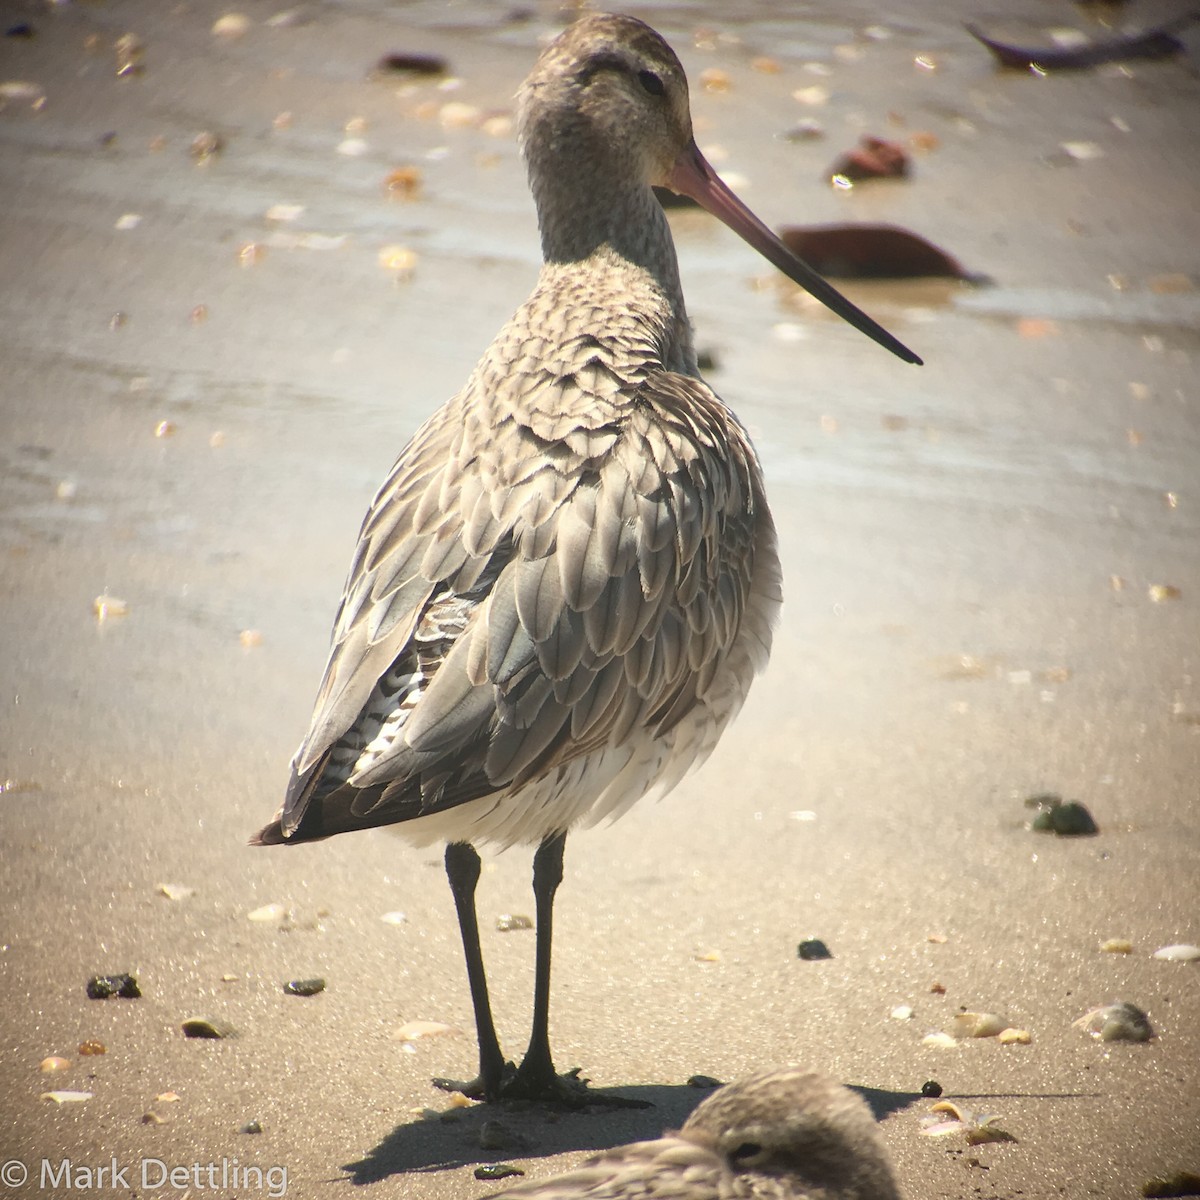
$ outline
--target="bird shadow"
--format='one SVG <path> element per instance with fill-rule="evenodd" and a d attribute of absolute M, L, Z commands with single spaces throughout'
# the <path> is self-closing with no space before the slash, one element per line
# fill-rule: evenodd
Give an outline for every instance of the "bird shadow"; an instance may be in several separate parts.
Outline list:
<path fill-rule="evenodd" d="M 622 1086 L 612 1094 L 646 1105 L 638 1108 L 601 1105 L 578 1110 L 514 1101 L 453 1109 L 397 1126 L 363 1157 L 342 1167 L 353 1185 L 375 1184 L 395 1174 L 430 1173 L 574 1153 L 597 1152 L 632 1142 L 657 1138 L 668 1130 L 679 1128 L 697 1105 L 713 1090 L 684 1084 Z M 879 1119 L 920 1099 L 919 1093 L 901 1093 L 866 1087 L 854 1087 Z"/>

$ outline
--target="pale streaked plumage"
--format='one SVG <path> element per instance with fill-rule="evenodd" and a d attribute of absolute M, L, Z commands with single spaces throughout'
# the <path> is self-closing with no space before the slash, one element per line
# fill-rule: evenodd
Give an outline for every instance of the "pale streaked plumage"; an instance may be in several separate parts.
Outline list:
<path fill-rule="evenodd" d="M 545 263 L 534 292 L 488 348 L 462 392 L 426 422 L 403 452 L 367 514 L 335 625 L 330 660 L 281 812 L 257 837 L 260 843 L 297 842 L 390 823 L 418 844 L 445 839 L 480 1031 L 482 1094 L 498 1094 L 501 1070 L 474 928 L 475 842 L 541 844 L 534 872 L 540 915 L 535 1035 L 523 1069 L 526 1094 L 553 1091 L 544 1010 L 548 1001 L 549 917 L 566 831 L 577 823 L 617 815 L 646 793 L 663 793 L 710 752 L 765 663 L 781 592 L 775 537 L 757 457 L 740 422 L 699 377 L 670 231 L 650 186 L 664 182 L 696 195 L 799 281 L 805 271 L 711 174 L 692 141 L 686 80 L 675 54 L 650 28 L 630 17 L 583 17 L 544 51 L 520 92 L 520 129 L 541 229 Z M 891 338 L 839 298 L 830 301 L 879 341 Z"/>
<path fill-rule="evenodd" d="M 763 1073 L 725 1087 L 702 1102 L 682 1128 L 655 1140 L 631 1144 L 596 1155 L 575 1169 L 550 1178 L 525 1182 L 492 1196 L 488 1200 L 899 1200 L 899 1194 L 878 1129 L 867 1105 L 856 1094 L 813 1071 L 794 1068 Z"/>

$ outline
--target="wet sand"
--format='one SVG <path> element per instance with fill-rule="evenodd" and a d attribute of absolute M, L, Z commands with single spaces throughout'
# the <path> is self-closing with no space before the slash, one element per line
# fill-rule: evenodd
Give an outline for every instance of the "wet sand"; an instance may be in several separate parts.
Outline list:
<path fill-rule="evenodd" d="M 264 1195 L 269 1186 L 213 1187 L 206 1168 L 287 1167 L 288 1195 L 482 1196 L 476 1165 L 505 1160 L 542 1176 L 602 1147 L 676 1127 L 701 1096 L 684 1081 L 804 1062 L 870 1092 L 910 1197 L 1131 1197 L 1152 1176 L 1200 1167 L 1200 966 L 1153 961 L 1157 946 L 1199 941 L 1200 461 L 1197 79 L 1194 58 L 1038 78 L 995 71 L 982 50 L 928 3 L 780 20 L 751 5 L 732 23 L 714 6 L 638 9 L 678 47 L 692 78 L 698 139 L 769 224 L 875 219 L 915 228 L 997 282 L 979 291 L 944 283 L 848 285 L 848 292 L 927 359 L 910 369 L 803 302 L 726 230 L 696 213 L 673 218 L 697 341 L 718 358 L 710 378 L 756 435 L 781 536 L 787 600 L 771 666 L 710 763 L 663 802 L 570 839 L 558 907 L 552 1033 L 558 1063 L 655 1105 L 638 1113 L 499 1113 L 512 1140 L 482 1151 L 483 1109 L 432 1122 L 419 1112 L 448 1105 L 428 1079 L 474 1069 L 470 1005 L 441 857 L 380 832 L 279 852 L 244 845 L 275 808 L 312 700 L 355 531 L 374 488 L 417 423 L 455 389 L 537 274 L 537 233 L 512 132 L 442 124 L 447 102 L 503 118 L 555 10 L 507 22 L 480 6 L 305 5 L 281 25 L 272 6 L 246 6 L 250 28 L 231 41 L 210 33 L 222 5 L 151 6 L 130 1 L 15 10 L 36 36 L 0 38 L 0 80 L 38 83 L 46 104 L 10 98 L 0 113 L 0 581 L 8 630 L 0 653 L 2 1157 L 27 1163 L 35 1196 L 41 1162 L 124 1166 L 129 1185 L 102 1194 L 183 1196 L 142 1162 L 194 1169 L 190 1195 Z M 525 851 L 489 860 L 479 899 L 498 1026 L 509 1053 L 524 1048 L 532 991 L 532 934 L 494 930 L 499 914 L 532 912 Z M 835 192 L 820 174 L 861 133 L 937 135 L 908 180 Z M 995 1112 L 1015 1142 L 980 1146 L 919 1135 L 927 1078 L 976 1111 Z M 1087 802 L 1102 833 L 1074 841 L 1031 834 L 1023 797 L 1043 790 Z M 1033 1036 L 1029 1046 L 922 1044 L 963 1008 L 996 1012 Z M 1145 1008 L 1159 1036 L 1148 1044 L 1097 1043 L 1070 1022 L 1113 999 Z M 367 78 L 380 54 L 402 48 L 447 55 L 460 85 Z M 142 1000 L 87 1001 L 90 975 L 134 972 Z M 141 74 L 118 79 L 113 42 L 133 30 L 145 45 Z M 236 1039 L 186 1041 L 178 1024 L 196 1014 L 232 1023 Z M 423 173 L 419 199 L 388 199 L 384 178 L 406 164 Z M 393 1031 L 420 1018 L 462 1031 L 405 1047 Z M 329 986 L 310 1000 L 283 995 L 282 982 L 317 975 Z M 410 279 L 380 265 L 389 245 L 417 254 Z M 92 599 L 104 592 L 127 601 L 128 615 L 97 621 Z M 803 117 L 823 123 L 823 141 L 781 139 Z M 797 942 L 822 937 L 834 959 L 800 962 Z M 203 130 L 224 144 L 205 166 L 189 150 Z M 727 72 L 730 90 L 706 93 L 696 80 L 708 66 Z M 55 1087 L 92 1092 L 81 1105 L 39 1100 Z M 269 902 L 287 910 L 282 925 L 246 919 Z M 1129 938 L 1130 956 L 1099 953 L 1104 938 Z M 291 222 L 265 217 L 276 204 L 304 206 Z M 72 1066 L 47 1077 L 37 1064 L 55 1053 Z M 702 25 L 723 34 L 709 50 L 692 44 Z M 163 882 L 195 889 L 177 902 L 157 893 Z M 792 95 L 826 88 L 816 108 Z"/>

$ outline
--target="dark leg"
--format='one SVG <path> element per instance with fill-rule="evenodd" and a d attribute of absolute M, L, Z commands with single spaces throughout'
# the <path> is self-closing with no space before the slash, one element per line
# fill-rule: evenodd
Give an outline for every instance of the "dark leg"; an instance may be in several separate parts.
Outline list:
<path fill-rule="evenodd" d="M 479 855 L 468 842 L 447 844 L 445 855 L 445 867 L 455 903 L 463 944 L 469 983 L 476 1021 L 479 1050 L 479 1077 L 467 1084 L 443 1079 L 434 1079 L 435 1086 L 460 1091 L 475 1098 L 495 1099 L 499 1094 L 507 1070 L 511 1071 L 502 1054 L 494 1026 L 480 944 L 474 897 L 481 869 Z"/>
<path fill-rule="evenodd" d="M 554 897 L 562 878 L 562 869 L 566 832 L 551 836 L 540 845 L 534 857 L 533 888 L 535 899 L 536 943 L 534 1013 L 529 1047 L 517 1075 L 518 1087 L 534 1095 L 549 1094 L 557 1082 L 549 1045 L 548 1023 L 550 992 L 551 953 Z"/>

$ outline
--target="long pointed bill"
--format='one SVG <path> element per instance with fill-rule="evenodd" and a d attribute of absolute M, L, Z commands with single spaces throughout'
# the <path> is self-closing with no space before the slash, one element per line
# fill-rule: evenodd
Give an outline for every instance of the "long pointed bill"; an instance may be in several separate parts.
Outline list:
<path fill-rule="evenodd" d="M 804 261 L 790 251 L 745 205 L 719 178 L 693 141 L 674 164 L 668 183 L 671 190 L 691 198 L 729 227 L 777 268 L 854 327 L 906 362 L 921 365 L 923 360 L 840 293 Z"/>

